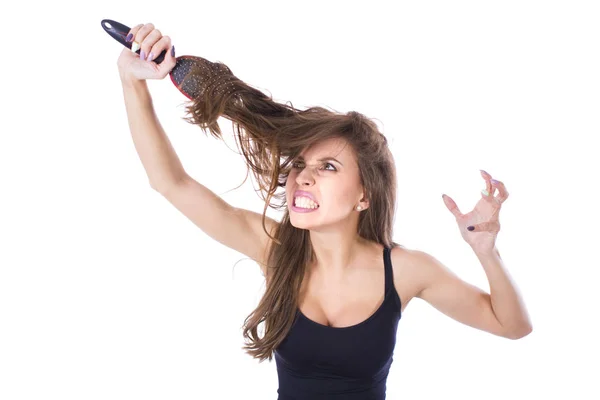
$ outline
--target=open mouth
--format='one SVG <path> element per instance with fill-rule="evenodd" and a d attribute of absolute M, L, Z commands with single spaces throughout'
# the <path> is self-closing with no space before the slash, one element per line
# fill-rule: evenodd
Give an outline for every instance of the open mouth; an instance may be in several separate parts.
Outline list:
<path fill-rule="evenodd" d="M 294 207 L 305 209 L 315 209 L 319 208 L 319 205 L 315 202 L 305 197 L 295 197 L 293 203 Z"/>

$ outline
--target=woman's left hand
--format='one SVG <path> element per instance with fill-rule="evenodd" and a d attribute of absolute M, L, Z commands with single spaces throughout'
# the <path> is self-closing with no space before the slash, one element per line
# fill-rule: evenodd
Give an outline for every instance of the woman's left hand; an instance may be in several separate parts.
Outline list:
<path fill-rule="evenodd" d="M 464 214 L 461 213 L 456 204 L 449 196 L 443 195 L 444 202 L 450 211 L 454 215 L 459 226 L 461 235 L 476 253 L 487 253 L 494 250 L 497 235 L 500 229 L 499 216 L 499 212 L 502 204 L 508 197 L 508 193 L 503 183 L 492 179 L 491 175 L 483 171 L 480 172 L 486 183 L 486 189 L 481 191 L 482 197 L 471 212 Z M 498 196 L 494 196 L 495 189 L 498 189 Z M 471 231 L 466 228 L 471 226 L 475 228 Z"/>

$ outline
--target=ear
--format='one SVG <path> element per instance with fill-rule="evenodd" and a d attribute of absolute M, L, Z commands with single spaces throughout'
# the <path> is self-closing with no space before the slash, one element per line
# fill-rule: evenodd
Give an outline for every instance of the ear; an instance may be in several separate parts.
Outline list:
<path fill-rule="evenodd" d="M 360 205 L 362 208 L 362 210 L 366 210 L 369 206 L 369 200 L 367 200 L 363 193 L 363 195 L 358 205 Z"/>

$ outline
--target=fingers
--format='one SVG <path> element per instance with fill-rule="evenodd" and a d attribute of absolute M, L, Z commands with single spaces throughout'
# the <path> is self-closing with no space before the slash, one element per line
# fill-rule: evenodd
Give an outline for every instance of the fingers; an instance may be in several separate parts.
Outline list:
<path fill-rule="evenodd" d="M 151 61 L 155 59 L 163 50 L 168 50 L 170 54 L 171 44 L 171 40 L 169 36 L 162 36 L 154 45 L 150 47 L 147 61 Z M 155 30 L 151 35 L 159 31 Z"/>
<path fill-rule="evenodd" d="M 482 176 L 485 181 L 486 185 L 486 189 L 482 190 L 482 195 L 485 196 L 494 196 L 494 189 L 490 183 L 491 175 L 485 171 L 481 170 L 480 171 Z"/>
<path fill-rule="evenodd" d="M 463 216 L 463 215 L 453 199 L 452 199 L 448 196 L 444 194 L 442 197 L 447 207 L 451 212 L 454 216 L 457 219 Z"/>
<path fill-rule="evenodd" d="M 500 204 L 504 202 L 508 197 L 508 192 L 504 184 L 500 181 L 493 179 L 490 174 L 480 169 L 482 176 L 486 182 L 487 197 L 488 196 L 495 198 Z M 498 190 L 498 196 L 494 196 L 496 189 Z M 485 196 L 486 194 L 482 192 Z"/>
<path fill-rule="evenodd" d="M 161 53 L 162 51 L 166 51 L 165 62 L 161 63 L 160 68 L 166 68 L 168 73 L 173 68 L 176 62 L 175 57 L 171 56 L 171 49 L 172 45 L 170 36 L 163 36 L 160 30 L 156 29 L 152 23 L 146 24 L 139 24 L 132 28 L 129 32 L 132 36 L 131 41 L 133 42 L 131 51 L 136 52 L 139 47 L 140 51 L 140 59 L 150 62 L 157 58 Z"/>
<path fill-rule="evenodd" d="M 509 195 L 504 184 L 501 182 L 493 179 L 492 178 L 491 183 L 494 187 L 498 189 L 499 195 L 497 196 L 497 200 L 501 203 L 505 201 L 508 197 Z"/>
<path fill-rule="evenodd" d="M 134 42 L 132 45 L 132 51 L 137 52 L 137 46 L 140 50 L 140 58 L 146 60 L 151 50 L 155 43 L 161 39 L 162 33 L 158 29 L 157 30 L 151 22 L 147 24 L 140 24 L 131 29 L 129 33 L 133 35 L 132 41 Z M 155 57 L 159 54 L 154 54 L 153 57 Z"/>
<path fill-rule="evenodd" d="M 140 57 L 141 58 L 146 61 L 150 61 L 149 57 L 151 52 L 151 48 L 159 41 L 162 36 L 162 34 L 158 29 L 154 29 L 146 35 L 141 44 Z M 156 55 L 158 54 L 153 54 L 153 59 Z"/>
<path fill-rule="evenodd" d="M 132 42 L 132 46 L 131 50 L 132 52 L 136 52 L 139 48 L 139 38 L 136 37 L 141 28 L 145 25 L 143 24 L 139 24 L 130 29 L 130 30 L 127 37 L 129 42 Z"/>
<path fill-rule="evenodd" d="M 481 232 L 485 231 L 494 232 L 499 232 L 500 228 L 501 228 L 500 223 L 497 219 L 496 221 L 483 222 L 478 224 L 474 224 L 472 229 L 466 228 L 470 230 L 468 231 L 477 232 Z"/>

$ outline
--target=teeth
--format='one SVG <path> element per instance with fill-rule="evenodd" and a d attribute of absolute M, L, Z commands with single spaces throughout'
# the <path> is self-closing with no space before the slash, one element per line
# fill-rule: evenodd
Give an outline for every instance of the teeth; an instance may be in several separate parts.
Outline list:
<path fill-rule="evenodd" d="M 318 208 L 317 204 L 311 200 L 305 197 L 296 197 L 295 200 L 295 205 L 298 207 L 305 208 L 309 208 L 313 209 Z"/>

